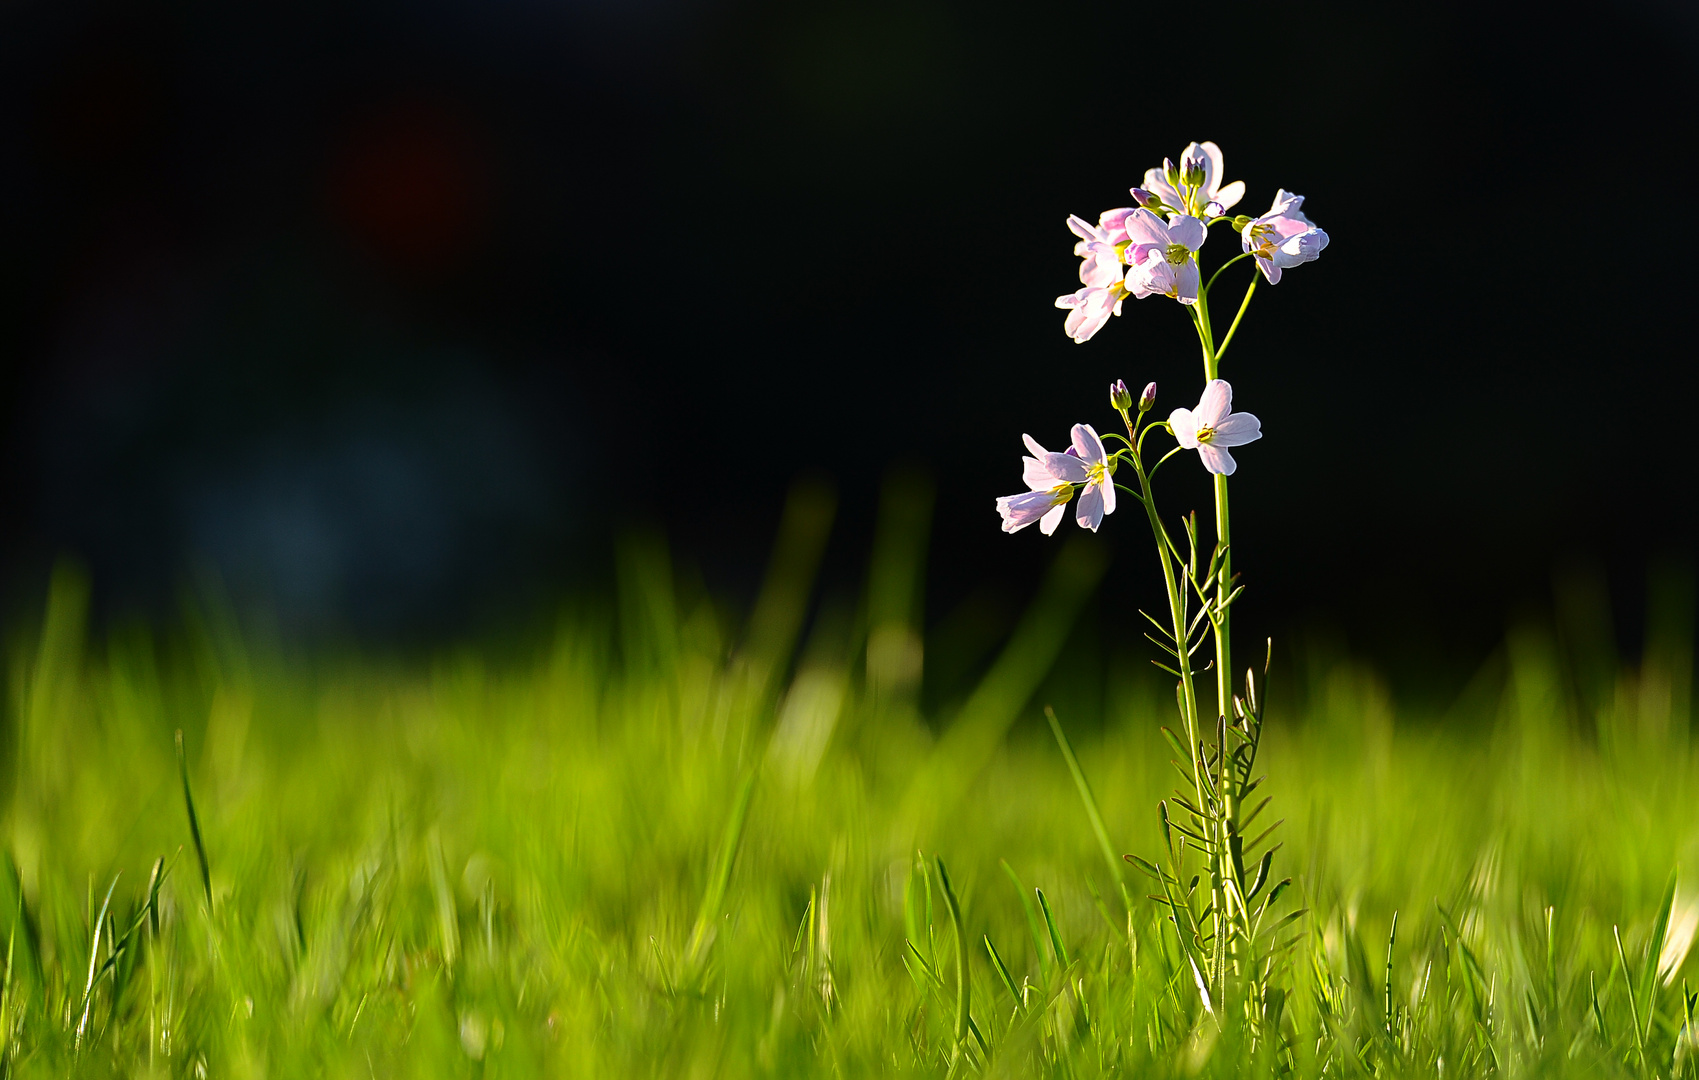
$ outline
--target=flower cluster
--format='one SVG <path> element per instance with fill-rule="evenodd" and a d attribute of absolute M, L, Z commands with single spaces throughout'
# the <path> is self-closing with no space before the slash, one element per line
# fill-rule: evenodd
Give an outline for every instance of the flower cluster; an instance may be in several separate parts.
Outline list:
<path fill-rule="evenodd" d="M 1243 181 L 1222 184 L 1223 154 L 1213 142 L 1193 143 L 1182 153 L 1179 165 L 1166 158 L 1161 168 L 1147 169 L 1143 185 L 1129 191 L 1138 205 L 1103 212 L 1095 225 L 1075 215 L 1066 222 L 1076 237 L 1075 254 L 1081 258 L 1079 290 L 1057 298 L 1056 306 L 1068 311 L 1064 329 L 1075 342 L 1086 342 L 1114 315 L 1120 314 L 1123 298 L 1163 295 L 1188 305 L 1197 304 L 1201 292 L 1197 256 L 1212 226 L 1226 221 L 1241 235 L 1244 253 L 1253 257 L 1271 285 L 1278 282 L 1283 269 L 1316 259 L 1329 238 L 1301 212 L 1302 197 L 1279 191 L 1269 212 L 1255 218 L 1242 215 L 1230 219 L 1225 216 L 1245 195 Z"/>
<path fill-rule="evenodd" d="M 1004 532 L 1014 533 L 1038 521 L 1043 534 L 1053 535 L 1076 491 L 1081 493 L 1075 516 L 1078 525 L 1094 532 L 1116 506 L 1115 470 L 1133 453 L 1133 443 L 1110 454 L 1093 426 L 1081 423 L 1073 426 L 1068 450 L 1050 453 L 1029 434 L 1022 437 L 1031 455 L 1023 458 L 1023 479 L 1029 491 L 995 500 Z M 1231 412 L 1232 388 L 1225 380 L 1211 380 L 1195 409 L 1174 409 L 1166 423 L 1182 449 L 1196 449 L 1206 469 L 1213 474 L 1232 475 L 1237 465 L 1228 450 L 1261 438 L 1260 421 L 1254 414 Z M 1123 380 L 1110 386 L 1111 404 L 1125 416 L 1134 404 Z M 1142 415 L 1154 405 L 1157 384 L 1149 383 L 1137 401 L 1137 412 Z"/>

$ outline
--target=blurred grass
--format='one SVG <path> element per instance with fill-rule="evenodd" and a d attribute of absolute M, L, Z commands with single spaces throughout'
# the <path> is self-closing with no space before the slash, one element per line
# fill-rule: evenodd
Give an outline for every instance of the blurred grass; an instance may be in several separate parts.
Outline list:
<path fill-rule="evenodd" d="M 1631 667 L 1615 658 L 1601 587 L 1583 576 L 1564 580 L 1552 620 L 1521 623 L 1452 706 L 1437 716 L 1402 711 L 1370 671 L 1318 654 L 1275 689 L 1265 753 L 1275 816 L 1287 819 L 1275 870 L 1295 880 L 1283 910 L 1301 909 L 1281 1038 L 1258 1056 L 1214 1027 L 1135 870 L 1129 913 L 1037 695 L 1106 564 L 1100 547 L 1058 545 L 1055 567 L 997 655 L 951 664 L 951 649 L 983 650 L 976 619 L 944 619 L 929 639 L 919 608 L 930 488 L 911 476 L 888 490 L 863 598 L 812 607 L 810 593 L 835 508 L 825 489 L 799 487 L 784 517 L 770 575 L 745 627 L 676 583 L 664 545 L 638 537 L 622 550 L 613 607 L 576 610 L 530 660 L 497 663 L 466 649 L 424 667 L 349 657 L 293 658 L 243 637 L 217 605 L 201 605 L 169 636 L 132 624 L 89 636 L 86 583 L 70 570 L 56 576 L 43 622 L 10 650 L 0 914 L 7 963 L 0 995 L 0 1057 L 7 1075 L 315 1076 L 1190 1075 L 1667 1075 L 1693 1072 L 1682 994 L 1698 907 L 1699 826 L 1690 731 L 1693 581 L 1673 571 L 1657 580 L 1645 656 Z M 1141 672 L 1111 677 L 1103 716 L 1061 716 L 1114 847 L 1155 858 L 1157 805 L 1173 779 L 1158 726 L 1173 721 L 1169 689 Z M 983 672 L 960 689 L 921 693 L 936 655 L 942 670 Z M 206 888 L 191 833 L 184 778 L 205 843 Z"/>

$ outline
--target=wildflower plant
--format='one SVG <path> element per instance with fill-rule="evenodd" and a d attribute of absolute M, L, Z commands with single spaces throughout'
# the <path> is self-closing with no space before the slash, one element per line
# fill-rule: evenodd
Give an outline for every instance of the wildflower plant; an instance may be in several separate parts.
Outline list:
<path fill-rule="evenodd" d="M 1046 536 L 1054 532 L 1077 494 L 1076 522 L 1094 532 L 1124 494 L 1146 510 L 1169 607 L 1166 620 L 1146 615 L 1157 633 L 1148 636 L 1167 654 L 1157 665 L 1175 677 L 1184 738 L 1164 726 L 1185 786 L 1159 805 L 1164 847 L 1158 862 L 1125 856 L 1151 877 L 1194 979 L 1201 1011 L 1265 1044 L 1279 1029 L 1285 994 L 1274 985 L 1286 953 L 1302 936 L 1294 926 L 1302 911 L 1279 915 L 1274 910 L 1291 879 L 1272 880 L 1278 822 L 1265 827 L 1260 815 L 1268 803 L 1255 769 L 1263 731 L 1264 703 L 1250 670 L 1239 687 L 1233 683 L 1231 612 L 1243 589 L 1233 565 L 1228 479 L 1238 468 L 1232 451 L 1262 437 L 1259 418 L 1233 409 L 1232 386 L 1221 377 L 1221 363 L 1261 281 L 1278 285 L 1285 270 L 1317 259 L 1329 237 L 1302 213 L 1303 198 L 1280 189 L 1266 214 L 1226 216 L 1246 194 L 1243 181 L 1224 182 L 1224 160 L 1217 145 L 1206 141 L 1146 172 L 1142 186 L 1130 190 L 1137 205 L 1105 211 L 1095 224 L 1070 216 L 1082 288 L 1055 301 L 1068 312 L 1064 330 L 1079 344 L 1094 337 L 1127 300 L 1163 296 L 1179 303 L 1199 336 L 1204 383 L 1197 404 L 1155 419 L 1156 385 L 1150 382 L 1136 400 L 1121 379 L 1110 387 L 1110 401 L 1124 431 L 1100 435 L 1088 424 L 1073 425 L 1068 449 L 1054 453 L 1027 435 L 1024 478 L 1030 491 L 996 500 L 1006 533 L 1039 522 Z M 1168 460 L 1194 449 L 1214 484 L 1213 544 L 1200 529 L 1196 512 L 1182 519 L 1178 535 L 1158 510 L 1154 479 Z M 1233 265 L 1252 262 L 1250 279 L 1227 331 L 1219 337 L 1210 306 L 1213 287 Z M 1205 279 L 1198 260 L 1210 234 L 1226 229 L 1239 234 L 1241 249 Z M 1158 432 L 1175 440 L 1171 448 L 1147 441 Z M 1199 684 L 1214 673 L 1213 701 Z M 1214 656 L 1200 667 L 1196 658 L 1208 645 Z"/>

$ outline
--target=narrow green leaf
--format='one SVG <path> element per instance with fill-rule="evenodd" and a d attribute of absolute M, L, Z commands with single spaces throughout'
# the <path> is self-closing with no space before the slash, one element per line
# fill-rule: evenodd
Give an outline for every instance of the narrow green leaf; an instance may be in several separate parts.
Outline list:
<path fill-rule="evenodd" d="M 1640 1014 L 1643 1018 L 1645 1037 L 1650 1038 L 1656 1010 L 1656 992 L 1660 973 L 1658 969 L 1670 922 L 1676 888 L 1677 874 L 1673 869 L 1667 880 L 1654 923 L 1652 933 L 1646 947 L 1646 955 L 1639 982 L 1638 993 Z"/>
<path fill-rule="evenodd" d="M 959 1053 L 969 1034 L 971 998 L 971 985 L 968 954 L 968 938 L 959 904 L 942 858 L 935 858 L 936 867 L 954 932 L 956 947 L 956 980 L 955 1037 Z"/>
<path fill-rule="evenodd" d="M 210 915 L 212 908 L 212 895 L 209 864 L 190 787 L 185 755 L 183 734 L 180 729 L 175 732 L 176 753 L 190 830 L 200 869 L 204 893 Z"/>
<path fill-rule="evenodd" d="M 1104 821 L 1088 781 L 1053 709 L 1047 705 L 1044 712 L 1071 774 L 1112 879 L 1118 886 L 1125 910 L 1131 911 L 1131 897 L 1121 869 L 1121 860 L 1117 858 Z"/>
<path fill-rule="evenodd" d="M 1623 976 L 1624 984 L 1627 990 L 1633 1028 L 1634 1044 L 1641 1067 L 1645 1068 L 1645 1050 L 1639 1014 L 1632 977 L 1623 948 L 1618 927 L 1613 924 L 1613 937 Z"/>
<path fill-rule="evenodd" d="M 1027 891 L 1018 876 L 1006 860 L 1000 860 L 1000 864 L 1016 889 L 1021 902 L 1028 925 L 1039 967 L 1041 978 L 1048 989 L 1051 964 L 1046 952 L 1040 923 Z"/>
<path fill-rule="evenodd" d="M 1071 962 L 1063 944 L 1044 893 L 1039 889 L 1034 889 L 1057 961 L 1062 968 L 1067 968 Z"/>
<path fill-rule="evenodd" d="M 984 943 L 994 969 L 1002 983 L 1019 1008 L 1024 1005 L 1020 994 L 1006 966 L 987 933 L 984 937 Z"/>

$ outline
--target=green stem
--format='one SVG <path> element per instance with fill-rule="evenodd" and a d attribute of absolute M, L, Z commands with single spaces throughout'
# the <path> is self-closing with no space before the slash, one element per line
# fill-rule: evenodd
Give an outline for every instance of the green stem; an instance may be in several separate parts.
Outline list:
<path fill-rule="evenodd" d="M 1188 618 L 1170 557 L 1171 543 L 1156 508 L 1148 474 L 1144 470 L 1141 459 L 1136 450 L 1130 460 L 1138 479 L 1142 498 L 1153 532 L 1168 598 L 1182 688 L 1183 718 L 1187 730 L 1188 748 L 1194 781 L 1195 806 L 1204 807 L 1204 790 L 1197 751 L 1199 724 L 1198 706 L 1187 641 Z M 1127 414 L 1123 414 L 1131 440 L 1136 447 L 1139 440 L 1135 425 Z"/>
<path fill-rule="evenodd" d="M 1218 845 L 1218 863 L 1213 874 L 1216 909 L 1216 961 L 1221 1000 L 1226 998 L 1226 966 L 1230 951 L 1234 967 L 1238 967 L 1241 940 L 1226 929 L 1233 919 L 1227 908 L 1226 881 L 1231 880 L 1242 890 L 1241 853 L 1233 842 L 1237 836 L 1239 807 L 1231 773 L 1229 741 L 1225 732 L 1232 703 L 1232 676 L 1230 610 L 1225 602 L 1231 593 L 1231 545 L 1227 477 L 1214 475 L 1216 540 L 1223 551 L 1216 579 L 1215 608 L 1212 621 L 1216 652 L 1218 759 L 1221 818 L 1215 840 Z M 1218 378 L 1220 351 L 1215 345 L 1206 291 L 1199 295 L 1195 320 L 1203 352 L 1206 382 Z M 1227 341 L 1239 323 L 1237 316 Z M 1238 313 L 1241 318 L 1249 295 Z"/>
<path fill-rule="evenodd" d="M 1261 278 L 1260 272 L 1254 274 L 1243 300 L 1226 336 L 1219 347 L 1215 352 L 1215 360 L 1217 364 L 1231 342 L 1238 326 L 1244 314 Z"/>
<path fill-rule="evenodd" d="M 1211 276 L 1208 282 L 1204 287 L 1203 292 L 1206 294 L 1211 290 L 1216 280 L 1224 272 L 1232 265 L 1245 258 L 1251 257 L 1251 252 L 1245 252 L 1230 259 L 1215 271 Z"/>

